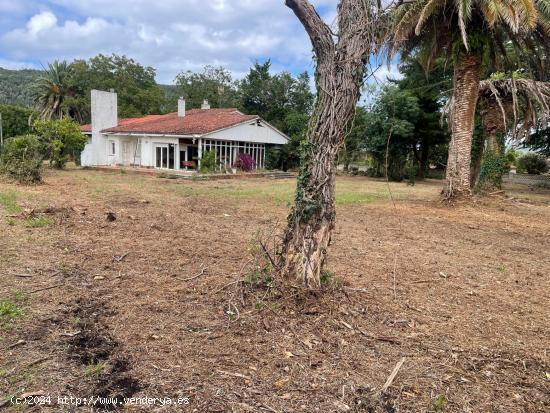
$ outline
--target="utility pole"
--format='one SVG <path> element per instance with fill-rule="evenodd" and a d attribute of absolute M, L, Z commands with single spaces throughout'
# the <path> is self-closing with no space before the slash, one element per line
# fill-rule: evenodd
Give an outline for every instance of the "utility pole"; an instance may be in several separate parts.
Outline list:
<path fill-rule="evenodd" d="M 2 114 L 0 111 L 0 147 L 3 146 L 3 129 L 2 118 Z"/>

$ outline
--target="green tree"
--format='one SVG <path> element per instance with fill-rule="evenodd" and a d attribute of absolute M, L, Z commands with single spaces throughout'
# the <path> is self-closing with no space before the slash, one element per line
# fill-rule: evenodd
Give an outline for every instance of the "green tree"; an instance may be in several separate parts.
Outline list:
<path fill-rule="evenodd" d="M 397 86 L 391 84 L 384 87 L 382 91 L 373 104 L 371 110 L 366 113 L 363 128 L 365 132 L 363 146 L 372 157 L 374 161 L 374 170 L 376 175 L 383 176 L 387 165 L 388 178 L 395 180 L 402 180 L 405 174 L 405 167 L 411 150 L 417 143 L 417 138 L 415 134 L 415 126 L 420 117 L 421 111 L 418 98 L 409 91 L 401 89 Z"/>
<path fill-rule="evenodd" d="M 32 109 L 17 106 L 7 105 L 0 105 L 0 112 L 2 116 L 2 129 L 4 138 L 27 134 L 31 131 L 31 127 L 29 123 L 34 113 Z"/>
<path fill-rule="evenodd" d="M 538 131 L 533 134 L 524 142 L 523 146 L 541 154 L 547 157 L 550 157 L 550 128 L 545 128 Z"/>
<path fill-rule="evenodd" d="M 297 168 L 299 164 L 299 150 L 301 143 L 304 139 L 310 117 L 308 113 L 293 112 L 289 112 L 285 118 L 283 124 L 283 131 L 290 139 L 286 145 L 276 145 L 268 148 L 266 155 L 266 165 L 267 169 L 280 169 L 286 171 L 290 169 Z"/>
<path fill-rule="evenodd" d="M 271 63 L 268 59 L 264 64 L 256 63 L 251 67 L 249 72 L 239 84 L 239 92 L 241 99 L 241 109 L 246 113 L 256 114 L 286 133 L 285 120 L 290 113 L 307 114 L 311 113 L 314 100 L 314 95 L 311 90 L 309 75 L 305 72 L 294 78 L 289 72 L 282 72 L 274 75 L 270 74 Z"/>
<path fill-rule="evenodd" d="M 48 63 L 48 67 L 44 69 L 40 77 L 35 81 L 34 86 L 35 94 L 34 103 L 42 119 L 61 119 L 68 115 L 65 100 L 70 90 L 69 81 L 70 73 L 71 69 L 69 64 L 65 61 L 61 61 L 55 60 L 54 62 Z"/>
<path fill-rule="evenodd" d="M 349 134 L 346 137 L 345 144 L 340 153 L 339 163 L 343 164 L 344 171 L 349 171 L 349 166 L 361 153 L 365 152 L 366 146 L 366 142 L 370 126 L 369 121 L 371 119 L 367 110 L 363 107 L 357 107 L 353 127 Z"/>
<path fill-rule="evenodd" d="M 0 68 L 0 104 L 14 105 L 27 108 L 32 106 L 34 97 L 33 85 L 37 78 L 42 75 L 41 71 L 31 69 L 15 70 L 11 70 Z"/>
<path fill-rule="evenodd" d="M 518 158 L 518 171 L 523 173 L 532 174 L 539 174 L 546 173 L 549 169 L 549 167 L 545 157 L 540 154 L 536 153 L 526 153 Z"/>
<path fill-rule="evenodd" d="M 176 83 L 182 96 L 186 99 L 186 107 L 190 109 L 199 108 L 205 98 L 213 108 L 238 107 L 238 98 L 235 84 L 229 71 L 221 66 L 218 67 L 206 65 L 201 73 L 195 73 L 190 71 L 182 72 L 176 76 Z"/>
<path fill-rule="evenodd" d="M 412 96 L 416 97 L 419 111 L 417 117 L 411 120 L 414 125 L 414 137 L 411 147 L 414 160 L 418 174 L 418 178 L 424 179 L 430 163 L 438 163 L 438 154 L 443 146 L 445 148 L 449 141 L 450 135 L 446 126 L 442 125 L 441 118 L 443 107 L 443 99 L 452 82 L 450 74 L 445 68 L 444 62 L 438 62 L 432 69 L 429 74 L 426 73 L 418 57 L 404 59 L 398 68 L 403 76 L 402 79 L 394 82 L 400 90 L 407 91 Z"/>
<path fill-rule="evenodd" d="M 71 65 L 71 73 L 69 79 L 71 93 L 65 104 L 68 113 L 72 114 L 74 119 L 81 123 L 90 121 L 91 110 L 90 93 L 92 89 L 106 90 L 113 89 L 117 92 L 119 116 L 123 118 L 138 117 L 149 114 L 160 114 L 165 104 L 165 93 L 155 80 L 156 71 L 153 67 L 144 66 L 132 59 L 125 56 L 120 56 L 115 54 L 108 56 L 101 54 L 88 60 L 75 60 Z"/>
<path fill-rule="evenodd" d="M 78 124 L 70 119 L 66 118 L 59 120 L 38 120 L 33 124 L 33 128 L 41 143 L 43 152 L 46 158 L 50 160 L 50 164 L 55 168 L 62 169 L 68 160 L 72 159 L 78 162 L 82 150 L 84 149 L 87 139 L 81 132 Z"/>
<path fill-rule="evenodd" d="M 286 170 L 297 167 L 299 162 L 299 149 L 306 132 L 315 97 L 311 89 L 309 73 L 304 72 L 295 77 L 287 72 L 275 74 L 270 73 L 271 63 L 268 59 L 264 64 L 255 63 L 245 78 L 238 84 L 241 103 L 240 109 L 244 112 L 258 115 L 275 126 L 290 138 L 288 144 L 281 147 L 273 147 L 269 149 L 266 161 L 268 168 L 276 168 Z"/>
<path fill-rule="evenodd" d="M 537 45 L 548 45 L 550 31 L 550 8 L 546 0 L 527 0 L 519 2 L 511 2 L 499 0 L 458 0 L 450 2 L 443 0 L 419 0 L 400 4 L 395 10 L 393 27 L 391 31 L 391 50 L 393 54 L 399 50 L 406 56 L 411 50 L 419 49 L 424 62 L 428 65 L 438 56 L 444 55 L 454 61 L 453 95 L 451 102 L 451 126 L 452 134 L 447 165 L 447 178 L 443 196 L 449 199 L 455 197 L 470 195 L 470 172 L 472 137 L 483 61 L 489 58 L 495 59 L 498 51 L 505 53 L 505 44 L 511 44 L 517 46 L 519 57 L 528 49 L 538 54 Z"/>
<path fill-rule="evenodd" d="M 479 179 L 476 180 L 478 189 L 492 190 L 502 188 L 502 175 L 506 171 L 505 146 L 505 134 L 510 131 L 517 140 L 524 138 L 528 139 L 531 130 L 543 124 L 547 124 L 550 117 L 550 85 L 546 82 L 541 82 L 526 78 L 521 73 L 515 72 L 508 74 L 496 72 L 489 78 L 480 83 L 480 107 L 487 144 L 483 156 L 483 161 L 480 171 Z"/>

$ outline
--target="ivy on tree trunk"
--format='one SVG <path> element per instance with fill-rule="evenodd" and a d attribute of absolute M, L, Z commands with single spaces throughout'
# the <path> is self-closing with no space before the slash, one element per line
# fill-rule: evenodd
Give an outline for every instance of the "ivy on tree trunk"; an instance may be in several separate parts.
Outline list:
<path fill-rule="evenodd" d="M 316 75 L 317 99 L 306 137 L 301 149 L 301 161 L 294 206 L 290 214 L 279 254 L 278 268 L 287 276 L 295 278 L 308 289 L 319 289 L 321 282 L 321 275 L 335 222 L 335 176 L 337 155 L 351 126 L 360 92 L 369 55 L 374 44 L 373 29 L 374 7 L 367 0 L 341 0 L 338 5 L 338 35 L 334 34 L 331 29 L 320 17 L 308 0 L 286 0 L 285 4 L 295 13 L 307 32 L 313 45 L 316 62 Z"/>

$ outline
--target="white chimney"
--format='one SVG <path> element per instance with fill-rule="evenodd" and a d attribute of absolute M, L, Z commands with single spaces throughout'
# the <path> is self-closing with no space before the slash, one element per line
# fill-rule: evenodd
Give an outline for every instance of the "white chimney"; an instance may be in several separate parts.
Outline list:
<path fill-rule="evenodd" d="M 201 107 L 202 110 L 209 110 L 210 108 L 210 107 L 209 103 L 207 99 L 204 99 L 202 104 Z"/>
<path fill-rule="evenodd" d="M 95 134 L 100 132 L 101 130 L 117 126 L 118 122 L 117 105 L 117 94 L 113 92 L 108 92 L 96 90 L 91 90 L 91 110 L 92 132 Z"/>
<path fill-rule="evenodd" d="M 186 111 L 186 102 L 184 98 L 182 97 L 181 96 L 178 100 L 178 117 L 185 117 Z"/>

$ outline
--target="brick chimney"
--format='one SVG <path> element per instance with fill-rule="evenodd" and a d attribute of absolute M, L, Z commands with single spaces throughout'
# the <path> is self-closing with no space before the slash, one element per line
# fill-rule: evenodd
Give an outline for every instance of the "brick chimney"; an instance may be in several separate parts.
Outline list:
<path fill-rule="evenodd" d="M 185 117 L 186 113 L 186 102 L 184 98 L 182 97 L 181 96 L 178 100 L 178 117 Z"/>

